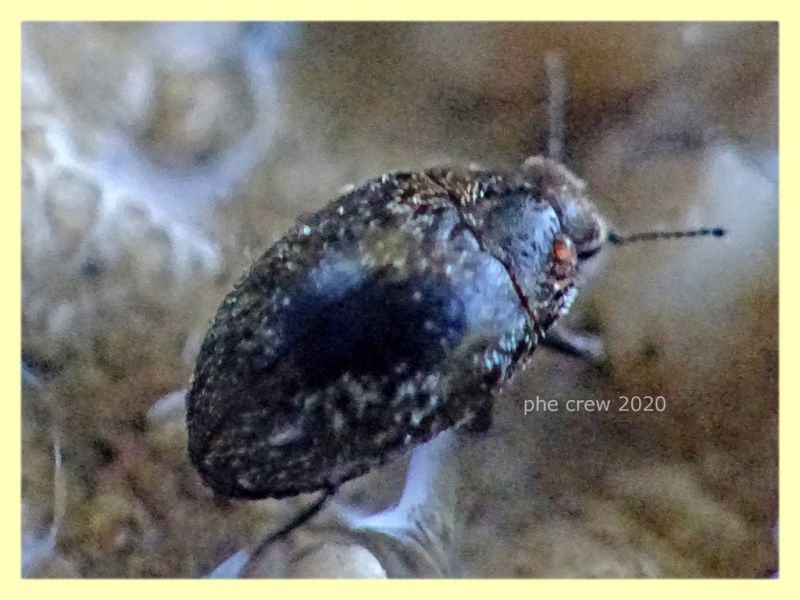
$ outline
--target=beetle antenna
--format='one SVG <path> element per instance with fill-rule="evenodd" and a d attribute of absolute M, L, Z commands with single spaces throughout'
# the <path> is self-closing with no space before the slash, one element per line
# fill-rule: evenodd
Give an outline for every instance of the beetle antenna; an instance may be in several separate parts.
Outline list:
<path fill-rule="evenodd" d="M 653 231 L 636 233 L 625 236 L 612 232 L 607 235 L 607 241 L 612 244 L 619 246 L 642 241 L 652 241 L 662 239 L 672 239 L 694 237 L 722 237 L 726 235 L 726 230 L 722 228 L 702 228 L 693 230 L 662 232 L 664 231 Z"/>
<path fill-rule="evenodd" d="M 549 50 L 545 53 L 544 60 L 546 73 L 548 102 L 547 106 L 548 122 L 548 134 L 547 157 L 561 162 L 564 152 L 564 118 L 566 95 L 566 78 L 563 58 L 560 52 L 553 50 Z"/>

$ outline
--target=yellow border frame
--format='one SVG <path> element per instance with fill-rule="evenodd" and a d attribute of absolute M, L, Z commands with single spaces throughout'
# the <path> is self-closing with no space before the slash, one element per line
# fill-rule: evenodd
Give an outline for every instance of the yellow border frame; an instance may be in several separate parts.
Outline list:
<path fill-rule="evenodd" d="M 513 580 L 409 581 L 309 581 L 87 580 L 22 580 L 20 574 L 20 245 L 20 24 L 27 20 L 495 20 L 761 20 L 780 21 L 780 164 L 792 166 L 800 153 L 797 148 L 798 83 L 800 46 L 797 22 L 791 9 L 773 0 L 756 2 L 671 0 L 668 4 L 625 1 L 551 3 L 541 2 L 493 2 L 470 8 L 461 1 L 406 0 L 400 5 L 382 6 L 374 0 L 340 0 L 326 4 L 318 1 L 294 0 L 284 5 L 237 1 L 200 5 L 195 2 L 160 3 L 144 0 L 119 8 L 108 2 L 74 1 L 63 3 L 47 1 L 5 7 L 2 64 L 13 94 L 3 94 L 2 138 L 6 147 L 2 233 L 0 238 L 3 275 L 8 290 L 3 294 L 2 377 L 5 416 L 0 422 L 5 447 L 0 456 L 6 491 L 2 499 L 3 537 L 0 566 L 5 594 L 79 599 L 135 596 L 142 593 L 187 594 L 192 598 L 213 597 L 227 591 L 242 599 L 243 595 L 285 597 L 300 594 L 340 597 L 379 592 L 385 598 L 406 598 L 409 593 L 454 593 L 484 598 L 488 592 L 524 598 L 533 593 L 545 597 L 572 593 L 611 598 L 654 596 L 671 597 L 691 593 L 787 595 L 796 585 L 799 548 L 797 532 L 798 476 L 792 458 L 800 455 L 800 436 L 793 430 L 798 424 L 798 373 L 794 343 L 800 338 L 798 327 L 799 287 L 789 271 L 798 253 L 799 204 L 796 168 L 780 169 L 780 206 L 780 457 L 780 578 L 776 580 L 721 580 L 591 581 Z"/>

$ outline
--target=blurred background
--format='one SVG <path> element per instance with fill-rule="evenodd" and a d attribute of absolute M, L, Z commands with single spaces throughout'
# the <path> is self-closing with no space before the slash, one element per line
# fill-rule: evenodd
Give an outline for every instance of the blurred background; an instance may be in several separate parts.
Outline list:
<path fill-rule="evenodd" d="M 322 207 L 345 187 L 387 171 L 463 163 L 510 168 L 547 149 L 547 52 L 561 58 L 565 80 L 565 163 L 585 180 L 600 209 L 621 232 L 723 225 L 727 238 L 607 248 L 573 308 L 569 323 L 601 335 L 611 358 L 603 369 L 542 349 L 498 399 L 493 430 L 466 443 L 452 558 L 459 575 L 475 577 L 768 577 L 777 571 L 777 320 L 778 125 L 777 24 L 413 23 L 27 23 L 22 27 L 22 289 L 23 575 L 35 577 L 198 577 L 296 512 L 294 501 L 221 502 L 204 487 L 186 458 L 183 398 L 202 336 L 222 298 L 246 267 L 303 214 Z M 615 398 L 619 395 L 665 395 L 664 413 L 522 413 L 526 398 Z M 399 493 L 405 461 L 401 459 L 342 488 L 343 499 L 362 506 L 387 506 Z"/>

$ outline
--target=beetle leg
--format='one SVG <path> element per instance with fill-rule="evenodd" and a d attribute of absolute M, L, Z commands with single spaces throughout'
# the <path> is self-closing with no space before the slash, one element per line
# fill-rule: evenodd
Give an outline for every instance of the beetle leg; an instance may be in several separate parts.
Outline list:
<path fill-rule="evenodd" d="M 557 323 L 550 327 L 542 343 L 547 346 L 565 354 L 583 359 L 595 366 L 599 366 L 605 363 L 607 356 L 604 342 L 600 336 L 572 329 L 560 323 Z"/>
<path fill-rule="evenodd" d="M 493 403 L 491 396 L 488 396 L 475 406 L 471 411 L 468 417 L 461 426 L 462 429 L 472 434 L 480 434 L 484 433 L 490 429 L 493 421 L 492 413 Z"/>

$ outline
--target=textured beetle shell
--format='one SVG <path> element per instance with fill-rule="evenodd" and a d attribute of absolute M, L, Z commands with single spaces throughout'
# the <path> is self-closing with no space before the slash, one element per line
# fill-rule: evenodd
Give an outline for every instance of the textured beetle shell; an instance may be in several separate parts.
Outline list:
<path fill-rule="evenodd" d="M 490 424 L 493 394 L 534 349 L 546 328 L 568 309 L 575 296 L 576 263 L 570 237 L 562 224 L 565 204 L 582 193 L 582 184 L 561 166 L 551 161 L 530 159 L 522 169 L 508 172 L 442 169 L 384 175 L 344 195 L 304 220 L 269 249 L 225 298 L 203 342 L 187 404 L 190 457 L 206 481 L 217 493 L 242 498 L 281 497 L 337 486 L 393 455 L 456 425 L 482 429 Z"/>

